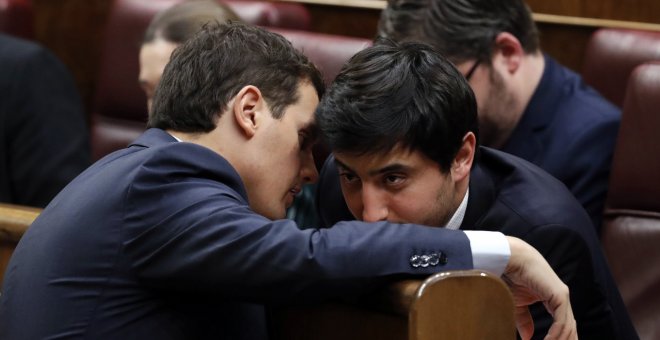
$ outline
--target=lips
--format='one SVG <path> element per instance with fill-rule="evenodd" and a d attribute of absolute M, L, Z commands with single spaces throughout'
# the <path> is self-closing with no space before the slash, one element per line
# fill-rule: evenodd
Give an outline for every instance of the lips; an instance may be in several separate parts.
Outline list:
<path fill-rule="evenodd" d="M 289 194 L 291 195 L 287 195 L 287 199 L 286 206 L 289 207 L 292 205 L 295 198 L 301 191 L 301 187 L 297 186 L 295 186 L 289 190 Z"/>

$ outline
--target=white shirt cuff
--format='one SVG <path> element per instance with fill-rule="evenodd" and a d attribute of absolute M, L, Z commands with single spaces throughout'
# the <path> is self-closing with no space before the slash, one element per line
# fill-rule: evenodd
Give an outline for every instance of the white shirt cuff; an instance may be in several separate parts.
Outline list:
<path fill-rule="evenodd" d="M 464 231 L 470 242 L 472 253 L 474 268 L 488 271 L 498 276 L 502 275 L 508 263 L 511 254 L 509 244 L 505 236 L 501 232 L 478 231 Z"/>

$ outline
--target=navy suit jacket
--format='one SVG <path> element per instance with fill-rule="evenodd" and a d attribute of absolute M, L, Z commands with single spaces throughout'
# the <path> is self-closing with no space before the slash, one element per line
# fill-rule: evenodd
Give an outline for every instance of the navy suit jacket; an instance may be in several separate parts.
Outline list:
<path fill-rule="evenodd" d="M 268 220 L 249 209 L 245 189 L 238 174 L 226 160 L 209 149 L 191 143 L 179 142 L 161 129 L 149 129 L 128 148 L 111 154 L 97 162 L 75 179 L 50 203 L 25 234 L 14 252 L 5 275 L 0 302 L 0 338 L 9 340 L 57 337 L 97 339 L 266 339 L 267 335 L 263 304 L 317 300 L 341 296 L 354 296 L 401 275 L 427 275 L 443 270 L 473 268 L 469 241 L 463 232 L 427 227 L 381 223 L 344 222 L 329 229 L 301 229 L 291 220 Z M 445 253 L 447 264 L 415 268 L 409 263 L 412 255 Z"/>
<path fill-rule="evenodd" d="M 612 158 L 621 117 L 619 109 L 583 82 L 580 76 L 546 56 L 544 74 L 520 121 L 501 150 L 527 160 L 542 168 L 565 184 L 589 214 L 599 235 L 600 232 Z"/>
<path fill-rule="evenodd" d="M 43 207 L 67 184 L 91 164 L 91 156 L 89 136 L 81 100 L 72 78 L 62 63 L 51 53 L 37 44 L 0 34 L 0 202 Z"/>
<path fill-rule="evenodd" d="M 562 183 L 531 163 L 517 157 L 492 149 L 481 147 L 471 172 L 468 203 L 461 229 L 499 231 L 505 234 L 523 239 L 538 250 L 545 258 L 561 279 L 569 286 L 573 311 L 577 322 L 580 339 L 636 339 L 637 335 L 611 275 L 588 215 Z M 319 215 L 324 224 L 333 224 L 340 220 L 353 219 L 342 197 L 337 169 L 331 156 L 322 169 L 318 185 Z M 531 308 L 535 323 L 535 339 L 542 339 L 546 335 L 552 320 L 541 305 L 537 304 Z"/>

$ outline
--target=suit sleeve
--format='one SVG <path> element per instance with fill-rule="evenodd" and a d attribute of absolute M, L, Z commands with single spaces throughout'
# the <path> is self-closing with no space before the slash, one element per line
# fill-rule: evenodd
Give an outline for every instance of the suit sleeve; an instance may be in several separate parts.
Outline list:
<path fill-rule="evenodd" d="M 401 276 L 426 275 L 441 271 L 473 268 L 469 241 L 463 232 L 411 225 L 397 225 L 384 222 L 371 224 L 354 221 L 339 223 L 328 229 L 301 229 L 291 220 L 271 221 L 254 213 L 237 193 L 211 180 L 170 178 L 168 182 L 157 180 L 166 177 L 154 172 L 163 171 L 156 167 L 151 169 L 145 168 L 131 189 L 127 200 L 124 247 L 132 269 L 141 281 L 160 289 L 172 290 L 184 288 L 231 298 L 259 302 L 274 302 L 358 294 L 376 285 Z M 425 266 L 412 266 L 411 256 L 442 253 L 447 261 Z"/>
<path fill-rule="evenodd" d="M 14 66 L 14 86 L 12 90 L 14 100 L 7 115 L 10 136 L 7 154 L 10 171 L 11 194 L 13 203 L 44 207 L 67 184 L 90 164 L 90 151 L 89 138 L 81 101 L 71 77 L 65 67 L 49 52 L 41 48 L 35 48 Z"/>

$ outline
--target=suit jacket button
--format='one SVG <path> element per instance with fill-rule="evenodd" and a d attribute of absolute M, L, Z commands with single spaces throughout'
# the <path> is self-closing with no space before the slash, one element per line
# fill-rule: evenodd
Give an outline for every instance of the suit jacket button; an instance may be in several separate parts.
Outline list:
<path fill-rule="evenodd" d="M 417 268 L 421 265 L 422 261 L 421 256 L 417 255 L 412 255 L 410 259 L 410 265 L 411 263 L 412 267 Z"/>
<path fill-rule="evenodd" d="M 432 253 L 429 255 L 429 259 L 428 261 L 429 265 L 433 266 L 437 266 L 439 262 L 439 255 L 436 253 Z"/>

